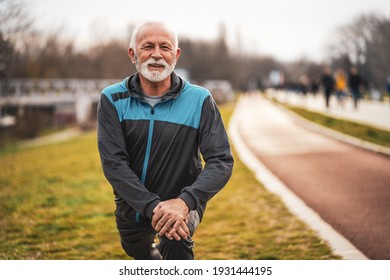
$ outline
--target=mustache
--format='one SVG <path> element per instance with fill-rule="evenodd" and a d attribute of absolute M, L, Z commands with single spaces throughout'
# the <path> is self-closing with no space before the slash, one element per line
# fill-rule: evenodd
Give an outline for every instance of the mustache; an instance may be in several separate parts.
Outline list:
<path fill-rule="evenodd" d="M 161 58 L 162 59 L 157 60 L 153 58 L 149 58 L 148 60 L 143 63 L 146 64 L 150 64 L 161 65 L 165 67 L 169 67 L 169 65 L 165 60 Z"/>

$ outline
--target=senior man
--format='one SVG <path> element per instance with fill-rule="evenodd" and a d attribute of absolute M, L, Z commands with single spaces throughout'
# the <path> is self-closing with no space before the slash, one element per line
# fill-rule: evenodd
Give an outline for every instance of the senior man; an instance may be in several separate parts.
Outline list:
<path fill-rule="evenodd" d="M 225 186 L 231 176 L 233 165 L 233 159 L 226 131 L 217 106 L 208 90 L 199 86 L 191 84 L 175 74 L 174 69 L 181 52 L 176 33 L 163 22 L 145 22 L 136 26 L 131 38 L 128 55 L 138 72 L 116 84 L 107 87 L 102 92 L 98 107 L 98 146 L 104 173 L 113 188 L 116 205 L 116 221 L 123 249 L 130 256 L 136 259 L 194 259 L 192 237 L 203 216 L 207 202 Z M 156 233 L 159 239 L 158 246 L 155 242 Z M 203 168 L 201 160 L 201 155 L 205 163 Z"/>

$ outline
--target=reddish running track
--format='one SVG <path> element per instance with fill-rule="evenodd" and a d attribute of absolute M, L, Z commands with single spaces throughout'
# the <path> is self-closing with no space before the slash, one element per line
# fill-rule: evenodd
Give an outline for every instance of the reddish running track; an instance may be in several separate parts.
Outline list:
<path fill-rule="evenodd" d="M 390 157 L 379 155 L 332 139 L 306 129 L 296 124 L 292 118 L 282 110 L 263 98 L 256 97 L 247 97 L 242 100 L 245 109 L 239 116 L 240 133 L 249 147 L 260 160 L 289 188 L 336 230 L 346 238 L 357 248 L 370 259 L 390 259 Z"/>

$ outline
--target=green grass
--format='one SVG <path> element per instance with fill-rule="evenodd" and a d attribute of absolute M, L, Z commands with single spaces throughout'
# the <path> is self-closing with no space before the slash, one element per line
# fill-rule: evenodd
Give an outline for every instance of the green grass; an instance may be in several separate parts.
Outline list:
<path fill-rule="evenodd" d="M 13 150 L 0 155 L 0 255 L 0 259 L 128 259 L 121 248 L 115 224 L 113 194 L 110 186 L 103 176 L 97 149 L 95 131 L 67 142 L 22 150 Z M 337 259 L 325 242 L 288 211 L 279 198 L 266 191 L 262 185 L 257 182 L 254 176 L 240 161 L 236 154 L 234 173 L 228 185 L 215 197 L 210 201 L 204 219 L 194 237 L 196 243 L 195 252 L 197 259 Z M 221 108 L 226 125 L 234 108 L 234 105 L 226 105 Z"/>
<path fill-rule="evenodd" d="M 301 116 L 309 120 L 337 131 L 372 143 L 386 147 L 390 147 L 390 131 L 383 130 L 365 125 L 350 121 L 331 117 L 326 115 L 290 105 L 283 104 L 281 105 Z"/>
<path fill-rule="evenodd" d="M 107 259 L 126 258 L 125 254 L 121 250 L 113 216 L 114 207 L 112 191 L 102 175 L 97 149 L 95 132 L 64 143 L 8 153 L 0 157 L 1 172 L 0 177 L 0 259 Z"/>

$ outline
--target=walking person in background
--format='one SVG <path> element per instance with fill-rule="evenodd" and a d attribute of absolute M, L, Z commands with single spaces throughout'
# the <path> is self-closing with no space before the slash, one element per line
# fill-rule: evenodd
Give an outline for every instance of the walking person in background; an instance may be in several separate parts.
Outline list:
<path fill-rule="evenodd" d="M 338 104 L 340 108 L 344 108 L 345 98 L 346 98 L 347 84 L 347 78 L 344 70 L 342 69 L 338 69 L 335 74 L 335 87 L 336 95 L 338 102 Z"/>
<path fill-rule="evenodd" d="M 207 202 L 223 188 L 232 174 L 233 160 L 226 131 L 216 103 L 207 89 L 191 84 L 175 74 L 174 69 L 181 52 L 179 48 L 176 32 L 161 22 L 146 22 L 137 25 L 132 35 L 128 52 L 129 59 L 136 65 L 137 73 L 103 90 L 98 107 L 98 146 L 104 173 L 113 188 L 116 205 L 116 221 L 123 249 L 130 256 L 136 259 L 194 259 L 192 237 L 203 216 Z M 201 154 L 206 163 L 202 168 Z M 155 246 L 156 234 L 160 242 Z"/>
<path fill-rule="evenodd" d="M 329 66 L 325 66 L 324 69 L 324 73 L 323 73 L 321 81 L 325 99 L 325 104 L 327 109 L 329 109 L 329 107 L 330 97 L 334 89 L 335 82 L 333 77 L 332 74 L 331 68 Z"/>
<path fill-rule="evenodd" d="M 358 103 L 362 96 L 361 97 L 361 92 L 363 84 L 363 81 L 360 75 L 356 66 L 352 66 L 350 70 L 350 73 L 348 77 L 348 86 L 353 98 L 354 106 L 355 111 L 358 107 Z"/>
<path fill-rule="evenodd" d="M 310 81 L 308 77 L 305 75 L 301 75 L 299 78 L 299 85 L 300 91 L 305 98 L 309 90 Z"/>
<path fill-rule="evenodd" d="M 389 98 L 389 102 L 390 100 L 390 74 L 387 78 L 386 87 Z"/>

